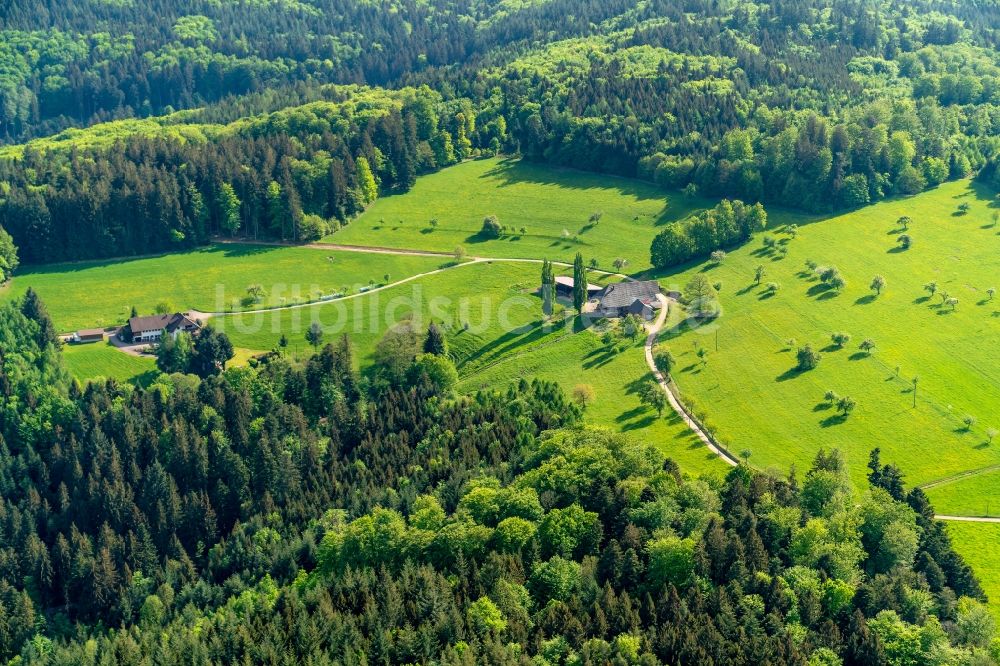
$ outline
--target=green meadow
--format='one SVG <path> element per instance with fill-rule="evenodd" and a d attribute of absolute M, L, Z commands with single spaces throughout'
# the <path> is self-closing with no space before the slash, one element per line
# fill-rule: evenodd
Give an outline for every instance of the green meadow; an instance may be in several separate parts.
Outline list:
<path fill-rule="evenodd" d="M 939 514 L 963 516 L 988 517 L 1000 517 L 1000 469 L 989 469 L 978 473 L 972 474 L 928 488 L 925 491 Z"/>
<path fill-rule="evenodd" d="M 535 330 L 542 317 L 540 300 L 536 293 L 541 264 L 521 262 L 478 262 L 461 265 L 399 285 L 327 303 L 269 312 L 239 313 L 213 318 L 213 325 L 227 334 L 235 346 L 255 350 L 272 349 L 284 334 L 294 354 L 306 351 L 305 333 L 314 321 L 321 324 L 327 342 L 345 334 L 351 339 L 360 365 L 367 365 L 378 341 L 391 326 L 407 321 L 424 330 L 432 320 L 444 324 L 448 331 L 452 352 L 460 367 L 488 353 L 492 345 L 504 345 L 508 350 L 530 342 L 539 334 Z"/>
<path fill-rule="evenodd" d="M 75 345 L 69 344 L 63 346 L 63 359 L 70 374 L 81 382 L 101 377 L 126 382 L 134 382 L 144 384 L 150 383 L 157 373 L 154 359 L 147 357 L 138 357 L 123 353 L 106 343 L 99 343 Z"/>
<path fill-rule="evenodd" d="M 593 389 L 594 399 L 586 408 L 586 421 L 626 433 L 639 440 L 654 444 L 681 465 L 683 470 L 701 474 L 724 474 L 728 467 L 705 447 L 678 415 L 668 408 L 662 417 L 639 401 L 638 389 L 642 382 L 650 380 L 653 376 L 645 362 L 643 343 L 645 336 L 625 350 L 616 353 L 608 351 L 597 333 L 588 330 L 561 334 L 544 344 L 510 354 L 495 362 L 473 371 L 462 373 L 459 389 L 468 392 L 486 388 L 504 387 L 523 378 L 542 377 L 559 383 L 569 395 L 577 385 L 584 384 Z"/>
<path fill-rule="evenodd" d="M 722 314 L 713 325 L 691 328 L 675 318 L 665 329 L 660 341 L 670 347 L 679 364 L 674 376 L 687 402 L 704 416 L 709 426 L 733 451 L 750 450 L 753 465 L 806 468 L 819 447 L 840 447 L 861 481 L 870 449 L 880 446 L 884 460 L 899 463 L 910 483 L 924 483 L 963 471 L 1000 463 L 1000 442 L 989 444 L 988 430 L 1000 426 L 1000 305 L 986 293 L 999 282 L 1000 227 L 994 226 L 992 194 L 965 180 L 911 198 L 897 199 L 798 227 L 796 238 L 773 225 L 769 233 L 787 253 L 766 248 L 761 237 L 730 253 L 720 266 L 700 265 L 661 280 L 683 286 L 695 273 L 703 273 L 714 283 L 721 283 Z M 825 288 L 806 266 L 807 260 L 838 268 L 848 284 L 840 293 Z M 798 373 L 795 349 L 808 343 L 823 355 L 817 369 Z M 855 411 L 844 418 L 824 397 L 828 390 L 857 402 Z M 911 248 L 901 250 L 896 219 L 911 216 Z M 847 332 L 852 338 L 842 349 L 830 343 L 832 332 Z M 887 285 L 880 296 L 868 288 L 877 273 L 885 277 Z M 871 355 L 859 351 L 859 343 L 869 337 L 877 346 Z M 933 298 L 923 287 L 933 280 L 940 289 Z M 959 300 L 955 308 L 944 304 L 944 293 Z M 754 282 L 758 265 L 766 271 L 759 285 Z M 767 294 L 769 281 L 780 286 L 774 295 Z M 964 421 L 967 414 L 975 419 L 970 428 Z M 967 213 L 957 208 L 968 203 Z"/>
<path fill-rule="evenodd" d="M 464 163 L 420 178 L 409 193 L 380 198 L 356 219 L 323 240 L 333 243 L 442 251 L 450 252 L 460 245 L 473 256 L 521 258 L 543 258 L 571 261 L 577 252 L 598 260 L 601 266 L 609 269 L 616 258 L 627 259 L 631 271 L 649 268 L 649 245 L 662 225 L 684 217 L 710 203 L 701 199 L 688 200 L 678 192 L 668 193 L 655 186 L 638 181 L 540 165 L 509 159 L 484 159 Z M 511 231 L 504 238 L 487 240 L 480 233 L 484 217 L 493 215 Z M 595 224 L 589 220 L 595 212 L 603 213 Z"/>
<path fill-rule="evenodd" d="M 967 522 L 947 522 L 947 529 L 957 553 L 962 556 L 973 569 L 990 601 L 989 607 L 996 618 L 1000 621 L 1000 557 L 1000 524 Z"/>
<path fill-rule="evenodd" d="M 106 327 L 123 323 L 134 305 L 140 313 L 151 314 L 159 303 L 167 304 L 171 310 L 198 310 L 207 312 L 241 309 L 248 285 L 261 284 L 267 293 L 253 309 L 310 300 L 346 289 L 355 291 L 371 282 L 382 283 L 387 273 L 391 281 L 438 268 L 443 263 L 441 258 L 320 250 L 308 248 L 229 244 L 218 244 L 199 250 L 153 257 L 23 267 L 0 294 L 0 298 L 19 297 L 30 286 L 42 296 L 59 331 L 96 327 Z"/>

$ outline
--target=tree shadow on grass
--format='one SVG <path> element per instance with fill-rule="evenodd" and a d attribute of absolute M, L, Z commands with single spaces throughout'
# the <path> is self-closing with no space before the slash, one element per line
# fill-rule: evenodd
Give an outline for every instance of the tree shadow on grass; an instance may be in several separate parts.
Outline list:
<path fill-rule="evenodd" d="M 602 349 L 600 354 L 586 361 L 582 365 L 583 368 L 588 370 L 602 367 L 613 361 L 617 357 L 617 353 L 611 350 L 606 349 Z"/>
<path fill-rule="evenodd" d="M 815 412 L 819 412 L 828 411 L 833 408 L 832 404 L 824 401 L 819 403 L 815 405 L 812 411 Z"/>
<path fill-rule="evenodd" d="M 807 371 L 800 370 L 798 367 L 793 367 L 779 375 L 775 378 L 777 382 L 784 382 L 796 378 L 802 374 Z"/>
<path fill-rule="evenodd" d="M 855 305 L 866 305 L 871 303 L 876 300 L 876 295 L 870 294 L 859 298 L 855 300 Z"/>
<path fill-rule="evenodd" d="M 839 413 L 837 414 L 831 415 L 823 419 L 819 422 L 820 426 L 824 428 L 828 428 L 834 426 L 844 423 L 848 418 L 844 415 Z"/>
<path fill-rule="evenodd" d="M 643 414 L 647 409 L 644 405 L 640 405 L 624 412 L 615 417 L 616 422 L 620 423 L 634 419 Z"/>
<path fill-rule="evenodd" d="M 931 296 L 922 296 L 913 300 L 913 304 L 917 304 L 917 305 L 925 303 L 930 300 Z"/>
<path fill-rule="evenodd" d="M 896 254 L 905 252 L 910 248 L 903 247 L 898 245 L 888 249 L 886 253 L 891 254 Z"/>
<path fill-rule="evenodd" d="M 849 356 L 849 360 L 854 361 L 862 360 L 867 358 L 870 356 L 866 352 L 862 351 L 857 351 Z"/>
<path fill-rule="evenodd" d="M 752 283 L 737 291 L 735 295 L 745 295 L 751 291 L 759 285 L 755 283 Z"/>
<path fill-rule="evenodd" d="M 822 301 L 832 299 L 838 296 L 839 293 L 831 290 L 826 292 L 819 295 L 816 300 Z"/>
<path fill-rule="evenodd" d="M 655 423 L 657 418 L 656 414 L 650 414 L 638 420 L 628 423 L 623 426 L 623 430 L 626 431 L 636 430 L 645 428 Z"/>
<path fill-rule="evenodd" d="M 810 297 L 817 297 L 831 291 L 831 287 L 828 285 L 823 283 L 819 283 L 812 286 L 807 290 L 806 294 Z"/>

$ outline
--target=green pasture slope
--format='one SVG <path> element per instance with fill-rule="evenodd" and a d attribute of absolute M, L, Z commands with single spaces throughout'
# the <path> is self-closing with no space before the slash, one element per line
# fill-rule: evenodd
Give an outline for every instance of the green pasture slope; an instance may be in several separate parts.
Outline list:
<path fill-rule="evenodd" d="M 438 268 L 444 260 L 440 258 L 321 250 L 312 248 L 230 244 L 217 244 L 201 250 L 152 257 L 23 267 L 0 294 L 0 298 L 20 297 L 30 285 L 42 296 L 58 329 L 65 332 L 83 328 L 112 326 L 123 322 L 134 305 L 143 314 L 152 313 L 158 303 L 164 302 L 178 310 L 194 309 L 209 312 L 241 308 L 240 302 L 250 284 L 261 284 L 267 295 L 253 307 L 258 308 L 316 299 L 320 293 L 329 294 L 348 288 L 354 291 L 372 281 L 382 283 L 387 273 L 392 281 Z"/>
<path fill-rule="evenodd" d="M 990 601 L 990 608 L 996 618 L 1000 621 L 1000 523 L 947 522 L 947 529 L 956 550 L 972 567 Z"/>
<path fill-rule="evenodd" d="M 323 240 L 342 244 L 447 251 L 462 245 L 470 255 L 515 258 L 543 258 L 570 262 L 579 250 L 588 260 L 595 257 L 603 268 L 609 269 L 616 258 L 629 260 L 629 271 L 649 268 L 649 245 L 661 226 L 710 204 L 706 200 L 684 198 L 679 192 L 667 192 L 653 185 L 634 180 L 538 165 L 522 161 L 495 158 L 470 161 L 420 178 L 409 193 L 379 198 L 365 213 Z M 484 217 L 493 215 L 512 232 L 500 239 L 486 240 L 480 234 Z M 596 225 L 589 220 L 595 212 L 603 213 Z"/>
<path fill-rule="evenodd" d="M 357 359 L 361 366 L 369 365 L 377 342 L 392 325 L 408 321 L 424 329 L 432 320 L 446 324 L 453 353 L 460 366 L 468 360 L 484 353 L 491 343 L 521 327 L 526 331 L 541 319 L 541 302 L 536 293 L 541 264 L 499 261 L 463 264 L 407 283 L 341 300 L 299 308 L 253 313 L 241 313 L 213 318 L 213 325 L 227 334 L 235 346 L 262 351 L 272 349 L 283 335 L 287 337 L 293 352 L 306 352 L 305 333 L 314 321 L 323 327 L 326 342 L 346 333 L 351 338 Z"/>
<path fill-rule="evenodd" d="M 581 383 L 592 386 L 596 399 L 586 410 L 587 421 L 654 443 L 691 473 L 723 473 L 726 467 L 708 452 L 673 412 L 661 416 L 641 405 L 635 391 L 639 383 L 650 376 L 640 340 L 623 352 L 611 355 L 604 350 L 598 334 L 583 328 L 578 318 L 566 314 L 566 304 L 557 306 L 556 319 L 567 318 L 557 325 L 545 326 L 537 289 L 541 264 L 497 261 L 462 265 L 406 284 L 339 302 L 262 314 L 241 314 L 214 318 L 214 325 L 225 332 L 237 347 L 262 350 L 273 348 L 283 334 L 288 337 L 293 355 L 307 352 L 304 334 L 314 320 L 323 325 L 327 341 L 345 333 L 351 338 L 360 366 L 369 365 L 376 344 L 393 322 L 411 321 L 423 329 L 433 320 L 447 328 L 450 350 L 460 372 L 460 391 L 472 393 L 481 388 L 502 388 L 523 377 L 539 377 L 556 381 L 568 392 Z M 600 284 L 614 278 L 592 273 L 589 281 Z"/>
<path fill-rule="evenodd" d="M 948 515 L 983 517 L 1000 517 L 1000 467 L 984 470 L 930 487 L 925 490 L 938 513 Z"/>
<path fill-rule="evenodd" d="M 63 346 L 62 354 L 66 366 L 72 376 L 82 382 L 100 377 L 114 379 L 123 382 L 149 384 L 158 372 L 153 359 L 148 357 L 138 357 L 123 353 L 106 343 L 94 343 L 77 345 L 69 344 Z"/>
<path fill-rule="evenodd" d="M 1000 441 L 989 444 L 988 430 L 1000 426 L 1000 298 L 992 299 L 986 291 L 1000 283 L 1000 226 L 995 226 L 993 193 L 963 180 L 914 197 L 890 201 L 800 227 L 795 238 L 778 227 L 768 232 L 788 249 L 785 257 L 765 247 L 761 237 L 730 253 L 721 266 L 701 265 L 663 279 L 682 285 L 699 271 L 721 285 L 722 314 L 715 326 L 692 330 L 673 321 L 661 336 L 678 360 L 677 382 L 687 402 L 701 412 L 722 441 L 735 450 L 751 450 L 755 466 L 806 467 L 819 447 L 839 447 L 846 453 L 858 480 L 862 481 L 869 450 L 881 446 L 884 460 L 897 462 L 915 485 L 1000 463 Z M 848 282 L 841 294 L 824 288 L 806 265 L 807 260 L 838 268 Z M 796 372 L 795 349 L 808 342 L 823 355 L 816 370 Z M 857 400 L 857 409 L 845 419 L 823 397 L 828 390 Z M 904 214 L 912 218 L 910 250 L 900 249 L 896 220 Z M 852 340 L 841 350 L 831 345 L 831 332 L 849 332 Z M 877 273 L 884 276 L 888 285 L 879 296 L 868 287 Z M 857 348 L 866 337 L 878 346 L 870 356 Z M 955 308 L 943 303 L 942 291 L 960 300 Z M 935 281 L 940 293 L 932 298 L 923 285 Z M 758 265 L 767 271 L 760 285 L 753 283 Z M 984 489 L 1000 501 L 1000 484 Z M 765 286 L 773 281 L 781 288 L 770 297 Z M 962 422 L 967 414 L 976 419 L 970 429 Z M 918 377 L 915 408 L 912 379 Z M 709 352 L 703 359 L 697 355 L 698 347 Z"/>

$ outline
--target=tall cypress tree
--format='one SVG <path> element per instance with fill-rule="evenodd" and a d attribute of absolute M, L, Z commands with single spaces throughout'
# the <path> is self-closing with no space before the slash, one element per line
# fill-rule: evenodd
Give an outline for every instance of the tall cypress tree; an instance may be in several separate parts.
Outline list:
<path fill-rule="evenodd" d="M 543 313 L 547 316 L 551 316 L 553 311 L 554 291 L 554 276 L 551 261 L 543 259 L 541 278 L 541 292 L 543 304 Z"/>
<path fill-rule="evenodd" d="M 582 313 L 583 308 L 586 301 L 587 291 L 587 281 L 582 254 L 578 252 L 574 260 L 574 274 L 573 297 L 573 303 L 578 313 Z"/>

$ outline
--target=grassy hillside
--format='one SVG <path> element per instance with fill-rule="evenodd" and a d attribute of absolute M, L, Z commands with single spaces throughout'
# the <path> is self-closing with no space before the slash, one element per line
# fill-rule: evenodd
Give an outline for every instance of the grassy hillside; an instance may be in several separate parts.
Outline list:
<path fill-rule="evenodd" d="M 68 369 L 73 376 L 82 382 L 86 380 L 102 377 L 115 379 L 124 382 L 136 382 L 145 384 L 152 380 L 157 373 L 154 360 L 150 358 L 132 356 L 124 353 L 105 343 L 80 345 L 67 345 L 63 347 L 63 358 Z"/>
<path fill-rule="evenodd" d="M 354 291 L 372 281 L 382 283 L 386 274 L 393 280 L 435 269 L 443 262 L 439 258 L 327 251 L 304 248 L 219 244 L 205 249 L 156 257 L 24 267 L 0 294 L 0 298 L 19 297 L 30 285 L 43 297 L 59 331 L 68 331 L 86 327 L 109 326 L 124 322 L 133 305 L 142 313 L 150 313 L 162 301 L 179 310 L 195 309 L 210 312 L 242 307 L 239 302 L 249 285 L 260 283 L 267 294 L 255 308 L 309 300 L 347 288 Z"/>
<path fill-rule="evenodd" d="M 973 569 L 991 602 L 989 606 L 996 618 L 1000 621 L 1000 524 L 961 522 L 949 522 L 947 526 L 956 552 L 964 558 Z"/>
<path fill-rule="evenodd" d="M 226 333 L 237 347 L 260 350 L 272 349 L 283 334 L 290 340 L 293 351 L 306 349 L 304 335 L 313 321 L 320 323 L 328 340 L 347 333 L 354 344 L 358 360 L 364 365 L 369 362 L 376 343 L 390 326 L 408 320 L 425 329 L 432 319 L 447 324 L 453 350 L 460 364 L 503 336 L 518 337 L 518 333 L 526 334 L 541 317 L 541 301 L 535 294 L 541 265 L 532 263 L 482 262 L 458 266 L 411 282 L 344 300 L 307 307 L 263 313 L 246 313 L 214 318 L 214 325 Z"/>
<path fill-rule="evenodd" d="M 1000 516 L 1000 469 L 990 469 L 931 487 L 925 490 L 938 513 L 948 515 L 987 517 Z"/>
<path fill-rule="evenodd" d="M 684 217 L 708 202 L 686 199 L 681 195 L 638 181 L 555 168 L 515 160 L 485 159 L 464 163 L 421 178 L 408 194 L 380 198 L 362 215 L 324 240 L 336 243 L 449 251 L 463 245 L 469 254 L 478 256 L 547 258 L 569 261 L 580 251 L 587 259 L 596 258 L 602 267 L 609 268 L 616 257 L 629 260 L 631 271 L 649 268 L 649 245 L 661 225 Z M 495 214 L 501 224 L 511 229 L 509 235 L 490 241 L 480 234 L 484 217 Z M 589 221 L 595 212 L 603 213 L 596 224 Z"/>
<path fill-rule="evenodd" d="M 663 280 L 683 285 L 699 271 L 721 285 L 722 315 L 715 326 L 692 330 L 682 326 L 668 329 L 662 337 L 678 359 L 677 381 L 688 401 L 703 412 L 722 440 L 736 450 L 749 449 L 757 466 L 802 467 L 821 446 L 843 448 L 860 479 L 870 448 L 882 447 L 884 459 L 899 462 L 912 483 L 922 483 L 964 470 L 1000 463 L 1000 443 L 988 445 L 987 429 L 1000 426 L 1000 348 L 990 342 L 1000 339 L 1000 302 L 986 293 L 998 280 L 997 250 L 1000 246 L 1000 227 L 994 226 L 992 193 L 962 180 L 918 196 L 887 202 L 799 228 L 797 236 L 771 231 L 788 256 L 764 247 L 761 239 L 731 253 L 721 266 L 698 266 Z M 823 287 L 805 261 L 837 267 L 848 282 L 841 294 Z M 823 353 L 816 370 L 796 373 L 795 349 L 807 343 Z M 829 391 L 856 399 L 858 408 L 845 419 L 823 397 Z M 911 249 L 901 250 L 896 219 L 910 215 Z M 853 339 L 841 350 L 831 344 L 831 332 L 847 331 Z M 876 273 L 884 276 L 888 285 L 878 297 L 868 287 Z M 859 351 L 858 343 L 869 337 L 878 345 L 871 357 Z M 960 299 L 955 308 L 943 304 L 941 291 Z M 933 280 L 940 286 L 934 298 L 922 287 Z M 759 286 L 754 283 L 758 265 L 767 271 Z M 918 375 L 917 406 L 913 408 L 913 377 Z M 768 281 L 781 286 L 774 296 L 766 294 Z M 977 420 L 968 430 L 962 421 L 967 414 Z M 708 352 L 704 360 L 695 355 L 700 346 Z M 970 206 L 964 215 L 957 207 Z"/>
<path fill-rule="evenodd" d="M 559 382 L 569 393 L 579 383 L 591 385 L 597 398 L 587 409 L 587 422 L 626 432 L 642 440 L 654 443 L 689 470 L 703 473 L 724 471 L 725 467 L 709 453 L 675 415 L 668 413 L 662 418 L 640 404 L 636 392 L 638 384 L 649 375 L 640 341 L 618 355 L 606 354 L 598 335 L 582 327 L 575 317 L 553 326 L 544 326 L 540 300 L 535 293 L 540 265 L 532 263 L 483 262 L 450 269 L 403 285 L 340 302 L 264 314 L 218 317 L 213 322 L 240 347 L 265 350 L 273 347 L 283 333 L 288 337 L 293 355 L 309 351 L 303 335 L 314 319 L 323 325 L 328 340 L 345 333 L 352 339 L 360 365 L 368 365 L 376 344 L 392 322 L 414 320 L 423 330 L 432 319 L 447 325 L 450 348 L 461 375 L 460 390 L 468 392 L 505 385 L 520 378 L 539 377 Z M 593 275 L 591 281 L 599 284 L 609 278 Z"/>
<path fill-rule="evenodd" d="M 541 377 L 558 382 L 569 395 L 578 384 L 591 386 L 595 399 L 586 408 L 586 420 L 626 433 L 656 445 L 685 469 L 699 473 L 724 473 L 728 467 L 708 450 L 675 413 L 668 409 L 661 418 L 652 409 L 641 404 L 637 393 L 640 383 L 652 377 L 645 361 L 642 341 L 619 353 L 609 353 L 597 334 L 589 330 L 568 335 L 562 335 L 548 344 L 512 354 L 479 370 L 463 374 L 459 389 L 471 392 L 481 388 L 503 387 L 522 378 Z"/>

